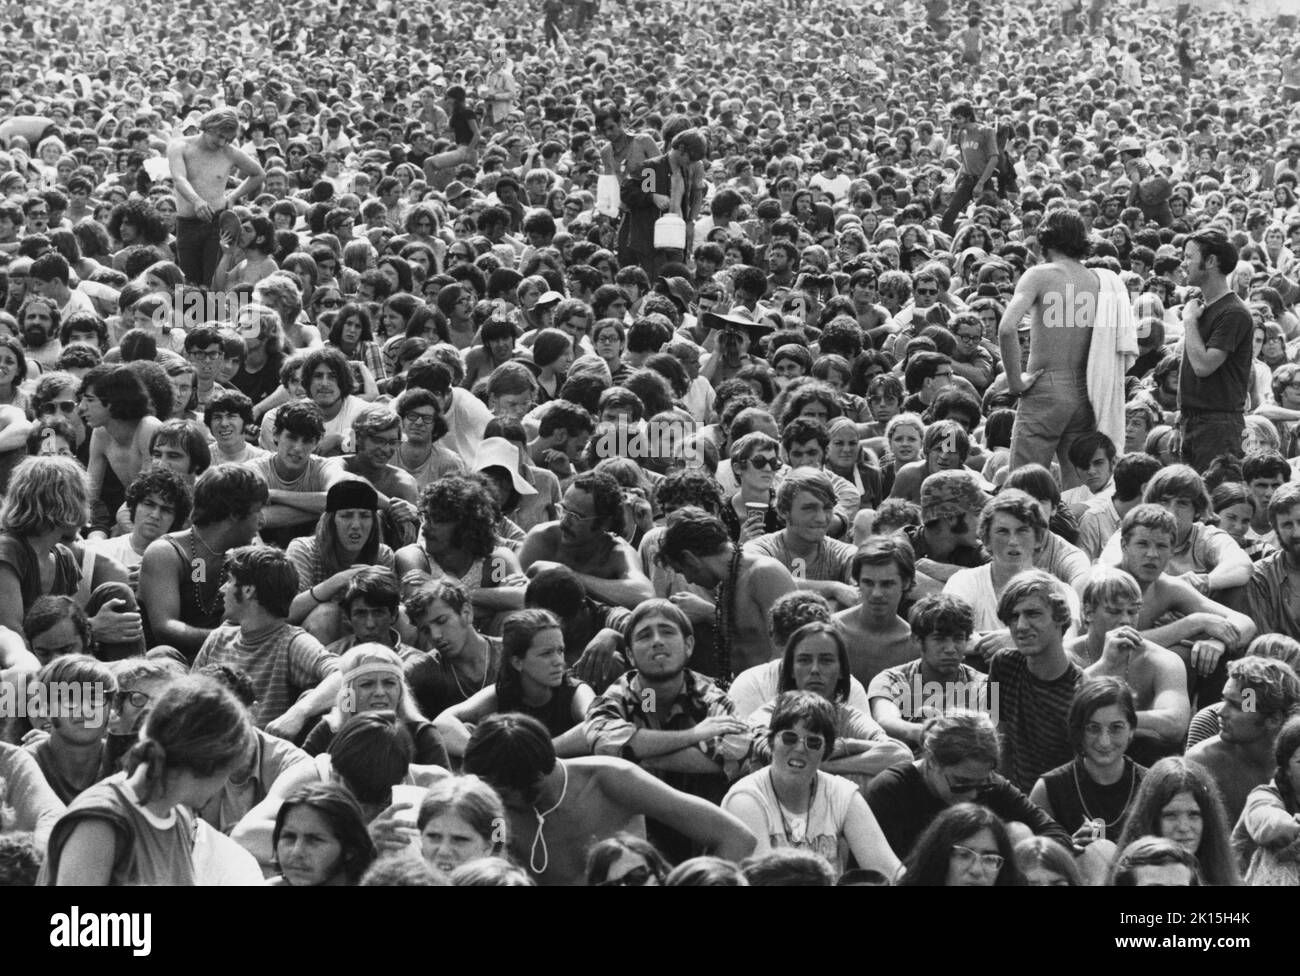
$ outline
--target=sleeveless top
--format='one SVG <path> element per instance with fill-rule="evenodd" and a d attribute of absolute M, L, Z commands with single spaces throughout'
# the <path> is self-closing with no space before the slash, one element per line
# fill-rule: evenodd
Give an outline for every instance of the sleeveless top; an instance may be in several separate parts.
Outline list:
<path fill-rule="evenodd" d="M 1072 834 L 1090 818 L 1103 818 L 1107 824 L 1105 839 L 1118 842 L 1131 808 L 1131 801 L 1135 798 L 1147 769 L 1125 756 L 1125 772 L 1115 784 L 1107 785 L 1098 784 L 1088 775 L 1078 758 L 1042 775 L 1054 819 Z M 1077 770 L 1078 788 L 1074 785 Z"/>
<path fill-rule="evenodd" d="M 178 591 L 180 606 L 180 619 L 191 626 L 209 629 L 215 629 L 221 625 L 225 617 L 224 602 L 214 592 L 206 596 L 217 604 L 213 610 L 205 610 L 200 607 L 195 589 L 202 589 L 206 584 L 192 582 L 191 566 L 194 555 L 172 535 L 164 537 L 174 548 L 181 561 L 183 570 L 178 576 Z"/>
<path fill-rule="evenodd" d="M 75 555 L 70 548 L 60 543 L 54 546 L 54 576 L 48 593 L 42 592 L 39 557 L 24 539 L 8 533 L 0 533 L 0 565 L 8 565 L 18 579 L 25 614 L 36 600 L 43 596 L 76 595 L 80 584 L 80 572 Z"/>
<path fill-rule="evenodd" d="M 116 848 L 109 884 L 113 886 L 192 886 L 196 884 L 193 863 L 195 824 L 193 814 L 183 806 L 174 807 L 170 825 L 163 826 L 139 804 L 127 784 L 125 774 L 118 774 L 87 789 L 75 799 L 55 826 L 50 839 L 47 858 L 40 877 L 40 883 L 52 886 L 57 878 L 62 848 L 82 822 L 96 820 L 109 822 L 115 834 Z"/>
<path fill-rule="evenodd" d="M 549 701 L 543 705 L 533 706 L 524 703 L 521 698 L 506 700 L 498 693 L 498 712 L 521 712 L 539 720 L 547 729 L 549 735 L 553 738 L 560 736 L 572 729 L 577 722 L 573 719 L 572 704 L 576 691 L 582 682 L 567 671 L 559 688 L 555 689 Z"/>

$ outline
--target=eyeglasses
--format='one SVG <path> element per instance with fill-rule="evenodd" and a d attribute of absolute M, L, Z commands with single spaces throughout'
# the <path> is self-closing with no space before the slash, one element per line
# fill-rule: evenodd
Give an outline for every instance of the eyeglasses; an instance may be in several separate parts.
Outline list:
<path fill-rule="evenodd" d="M 785 730 L 780 732 L 778 737 L 781 744 L 788 748 L 793 748 L 802 742 L 807 751 L 817 753 L 823 750 L 825 743 L 825 738 L 819 734 L 810 733 L 802 735 L 793 730 Z"/>
<path fill-rule="evenodd" d="M 436 414 L 424 413 L 409 413 L 403 419 L 411 426 L 430 426 L 436 421 Z"/>
<path fill-rule="evenodd" d="M 952 370 L 946 371 L 940 371 L 935 373 L 934 376 L 935 378 L 946 377 L 952 377 L 954 374 Z"/>
<path fill-rule="evenodd" d="M 980 334 L 956 334 L 955 338 L 959 341 L 964 342 L 978 342 L 982 337 L 982 333 Z"/>
<path fill-rule="evenodd" d="M 133 707 L 139 709 L 145 707 L 152 699 L 148 694 L 138 691 L 118 691 L 114 693 L 112 700 L 114 708 L 120 711 L 125 703 L 129 702 Z"/>
<path fill-rule="evenodd" d="M 223 355 L 222 351 L 207 351 L 192 350 L 188 354 L 191 359 L 202 362 L 214 362 L 220 360 Z"/>
<path fill-rule="evenodd" d="M 918 296 L 933 296 L 938 294 L 938 289 L 917 289 L 914 293 Z"/>
<path fill-rule="evenodd" d="M 628 872 L 617 878 L 613 878 L 602 882 L 597 886 L 645 886 L 654 875 L 648 866 L 643 865 Z"/>
<path fill-rule="evenodd" d="M 981 867 L 991 872 L 998 872 L 1005 862 L 1002 856 L 995 854 L 982 854 L 961 845 L 952 845 L 952 857 L 960 870 L 967 870 L 978 862 Z"/>
<path fill-rule="evenodd" d="M 38 412 L 40 416 L 52 415 L 59 412 L 69 416 L 75 412 L 77 407 L 76 401 L 50 401 L 41 405 Z"/>
<path fill-rule="evenodd" d="M 556 509 L 560 521 L 571 524 L 591 521 L 599 517 L 596 515 L 584 515 L 573 510 L 568 509 L 562 504 L 557 504 Z"/>
<path fill-rule="evenodd" d="M 769 470 L 776 471 L 780 466 L 779 460 L 773 456 L 754 456 L 747 462 L 750 467 L 757 470 Z"/>
<path fill-rule="evenodd" d="M 341 307 L 343 303 L 341 299 L 334 299 L 324 299 L 319 303 L 322 308 L 327 308 L 332 309 Z"/>
<path fill-rule="evenodd" d="M 978 793 L 987 789 L 992 786 L 992 777 L 977 781 L 971 781 L 959 778 L 955 779 L 940 767 L 939 772 L 945 781 L 951 793 L 956 794 Z"/>

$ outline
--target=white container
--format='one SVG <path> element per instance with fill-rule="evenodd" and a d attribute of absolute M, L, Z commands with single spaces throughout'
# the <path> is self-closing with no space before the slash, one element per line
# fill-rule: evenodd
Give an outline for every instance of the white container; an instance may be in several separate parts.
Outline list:
<path fill-rule="evenodd" d="M 684 250 L 686 246 L 686 226 L 683 218 L 675 214 L 665 214 L 656 221 L 654 228 L 653 242 L 655 250 Z"/>
<path fill-rule="evenodd" d="M 621 197 L 619 183 L 617 177 L 609 174 L 599 175 L 597 182 L 596 205 L 596 211 L 612 218 L 618 216 L 620 211 Z"/>

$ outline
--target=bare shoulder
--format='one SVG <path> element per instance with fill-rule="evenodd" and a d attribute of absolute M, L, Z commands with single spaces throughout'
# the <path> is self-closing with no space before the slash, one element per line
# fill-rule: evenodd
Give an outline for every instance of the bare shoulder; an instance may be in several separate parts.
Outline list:
<path fill-rule="evenodd" d="M 1226 758 L 1226 749 L 1219 735 L 1215 735 L 1198 743 L 1186 752 L 1187 760 L 1200 763 L 1207 766 L 1217 765 Z"/>
<path fill-rule="evenodd" d="M 1158 671 L 1171 671 L 1176 668 L 1180 673 L 1184 670 L 1185 666 L 1182 660 L 1178 655 L 1164 647 L 1147 639 L 1144 643 L 1144 653 Z"/>

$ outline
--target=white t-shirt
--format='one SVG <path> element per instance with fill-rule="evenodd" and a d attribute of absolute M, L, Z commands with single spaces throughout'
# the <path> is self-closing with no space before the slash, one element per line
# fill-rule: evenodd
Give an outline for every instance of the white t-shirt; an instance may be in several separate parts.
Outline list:
<path fill-rule="evenodd" d="M 957 597 L 968 603 L 974 611 L 974 633 L 984 633 L 1006 629 L 997 616 L 998 596 L 993 588 L 991 563 L 980 567 L 960 569 L 950 577 L 943 589 L 944 594 Z M 1080 604 L 1078 595 L 1074 589 L 1058 581 L 1058 588 L 1068 599 L 1071 615 L 1071 626 L 1067 634 L 1067 638 L 1074 634 L 1076 621 L 1080 618 Z"/>
<path fill-rule="evenodd" d="M 843 832 L 853 798 L 860 788 L 850 780 L 819 771 L 816 775 L 816 788 L 810 808 L 802 816 L 794 816 L 782 809 L 775 794 L 769 769 L 764 768 L 740 779 L 727 793 L 720 806 L 734 815 L 737 798 L 744 797 L 754 801 L 764 814 L 766 824 L 758 832 L 757 855 L 776 848 L 792 848 L 810 850 L 821 855 L 841 873 L 847 864 L 848 846 Z"/>
<path fill-rule="evenodd" d="M 728 690 L 728 695 L 735 707 L 735 714 L 747 720 L 757 710 L 774 700 L 778 693 L 782 660 L 778 659 L 746 669 L 737 676 Z M 870 715 L 869 701 L 864 687 L 858 679 L 851 676 L 849 694 L 847 704 L 866 715 Z"/>

